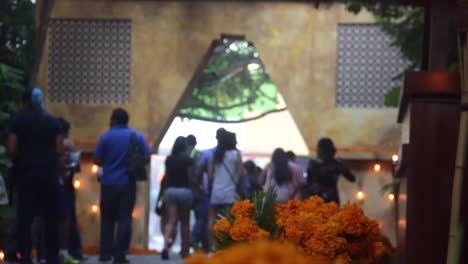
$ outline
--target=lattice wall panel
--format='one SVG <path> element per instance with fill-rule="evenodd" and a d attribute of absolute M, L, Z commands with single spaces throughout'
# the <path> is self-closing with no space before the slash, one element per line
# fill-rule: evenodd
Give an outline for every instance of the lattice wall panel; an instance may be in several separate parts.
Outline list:
<path fill-rule="evenodd" d="M 337 86 L 336 103 L 338 107 L 349 108 L 384 108 L 384 104 L 385 94 L 394 87 L 400 85 L 402 81 L 391 81 L 395 76 L 405 69 L 407 63 L 402 57 L 398 49 L 390 46 L 390 38 L 382 32 L 379 27 L 375 25 L 357 24 L 341 24 L 338 28 L 338 55 Z"/>
<path fill-rule="evenodd" d="M 128 102 L 130 94 L 131 54 L 131 22 L 127 20 L 78 20 L 56 19 L 49 22 L 49 53 L 48 70 L 49 90 L 48 97 L 50 101 L 57 102 L 88 103 L 121 103 Z"/>

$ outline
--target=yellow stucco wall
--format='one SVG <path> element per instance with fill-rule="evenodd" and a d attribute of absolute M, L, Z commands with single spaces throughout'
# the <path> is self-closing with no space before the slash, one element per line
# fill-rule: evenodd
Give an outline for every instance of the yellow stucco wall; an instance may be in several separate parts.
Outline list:
<path fill-rule="evenodd" d="M 115 19 L 131 19 L 132 25 L 131 100 L 123 105 L 129 112 L 132 126 L 142 131 L 151 144 L 162 137 L 163 129 L 177 102 L 212 41 L 219 38 L 221 33 L 232 34 L 241 34 L 254 43 L 273 80 L 277 85 L 308 147 L 313 149 L 319 137 L 328 136 L 333 138 L 337 146 L 343 149 L 359 149 L 363 152 L 382 151 L 399 147 L 401 129 L 395 124 L 397 109 L 368 110 L 335 109 L 337 57 L 337 24 L 342 23 L 370 23 L 373 19 L 367 14 L 354 15 L 347 13 L 341 5 L 322 6 L 317 10 L 313 4 L 295 3 L 202 2 L 122 1 L 100 0 L 57 0 L 52 12 L 52 18 Z M 106 104 L 72 104 L 47 102 L 47 109 L 52 113 L 69 119 L 73 126 L 72 137 L 81 142 L 94 143 L 108 127 L 110 112 L 118 105 Z M 90 163 L 85 162 L 83 171 L 79 176 L 85 185 L 78 194 L 78 213 L 85 245 L 98 245 L 99 230 L 98 217 L 90 214 L 90 205 L 99 202 L 98 186 L 90 170 Z M 143 247 L 145 238 L 145 217 L 138 217 L 134 224 L 133 247 Z M 47 91 L 48 45 L 45 45 L 45 52 L 41 63 L 38 84 Z M 137 203 L 137 210 L 145 211 L 148 194 L 143 185 Z"/>
<path fill-rule="evenodd" d="M 395 148 L 399 145 L 400 129 L 395 123 L 396 110 L 369 110 L 335 109 L 337 56 L 337 23 L 368 23 L 373 21 L 368 14 L 354 15 L 347 13 L 341 5 L 321 6 L 318 10 L 311 4 L 287 3 L 171 2 L 147 1 L 71 0 L 57 0 L 52 13 L 52 18 L 125 19 L 132 19 L 132 51 L 131 98 L 129 103 L 122 105 L 130 111 L 131 125 L 141 130 L 152 143 L 162 136 L 162 130 L 176 103 L 212 41 L 223 33 L 244 35 L 255 44 L 273 80 L 278 86 L 308 146 L 313 147 L 320 136 L 331 136 L 339 147 Z M 107 129 L 110 112 L 115 105 L 49 103 L 47 107 L 51 112 L 70 119 L 74 128 L 72 136 L 80 141 L 95 142 L 100 134 Z M 39 73 L 39 85 L 47 90 L 47 44 Z"/>

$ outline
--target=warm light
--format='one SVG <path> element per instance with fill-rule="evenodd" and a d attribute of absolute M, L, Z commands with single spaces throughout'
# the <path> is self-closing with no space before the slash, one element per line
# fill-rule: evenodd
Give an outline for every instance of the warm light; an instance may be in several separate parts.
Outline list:
<path fill-rule="evenodd" d="M 98 214 L 99 209 L 100 208 L 96 205 L 93 205 L 91 208 L 92 212 L 96 214 L 97 212 Z"/>
<path fill-rule="evenodd" d="M 395 154 L 395 155 L 392 156 L 392 158 L 393 162 L 397 162 L 399 160 L 399 156 Z"/>
<path fill-rule="evenodd" d="M 99 168 L 98 167 L 97 165 L 92 165 L 92 171 L 95 175 L 97 173 Z"/>
<path fill-rule="evenodd" d="M 407 199 L 407 195 L 405 194 L 400 194 L 399 196 L 399 200 L 404 201 L 408 200 Z"/>
<path fill-rule="evenodd" d="M 0 261 L 3 262 L 5 257 L 5 255 L 3 251 L 0 251 Z"/>
<path fill-rule="evenodd" d="M 392 201 L 395 199 L 395 195 L 393 193 L 389 193 L 391 194 L 388 194 L 388 198 L 391 202 Z"/>
<path fill-rule="evenodd" d="M 259 69 L 260 67 L 260 65 L 256 63 L 251 63 L 247 65 L 247 67 L 249 71 L 253 71 Z"/>
<path fill-rule="evenodd" d="M 75 189 L 76 189 L 80 188 L 81 184 L 79 180 L 75 180 L 73 186 L 74 184 Z"/>
<path fill-rule="evenodd" d="M 379 172 L 381 169 L 381 165 L 379 164 L 375 164 L 374 166 L 374 170 L 375 172 Z"/>
<path fill-rule="evenodd" d="M 132 211 L 132 217 L 134 218 L 138 218 L 139 217 L 139 213 L 137 209 L 134 209 L 133 213 Z"/>
<path fill-rule="evenodd" d="M 359 190 L 356 194 L 356 199 L 360 201 L 361 201 L 365 200 L 366 196 L 364 192 L 360 191 Z"/>

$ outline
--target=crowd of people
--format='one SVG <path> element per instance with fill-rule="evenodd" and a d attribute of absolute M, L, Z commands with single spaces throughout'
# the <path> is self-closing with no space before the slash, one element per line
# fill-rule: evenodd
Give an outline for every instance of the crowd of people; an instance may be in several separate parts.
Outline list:
<path fill-rule="evenodd" d="M 195 148 L 197 139 L 192 135 L 185 137 L 180 136 L 176 139 L 171 152 L 165 162 L 166 172 L 163 178 L 155 212 L 161 216 L 161 228 L 164 238 L 164 247 L 162 253 L 162 259 L 169 260 L 169 252 L 177 234 L 179 224 L 181 231 L 181 256 L 186 257 L 189 253 L 191 247 L 209 252 L 214 244 L 214 237 L 211 231 L 215 221 L 225 208 L 230 208 L 239 197 L 250 199 L 258 191 L 272 191 L 276 193 L 276 203 L 286 203 L 292 199 L 303 199 L 315 195 L 319 195 L 327 202 L 335 202 L 339 204 L 337 182 L 340 175 L 345 176 L 349 181 L 354 182 L 356 178 L 344 164 L 335 158 L 336 149 L 332 140 L 328 138 L 323 138 L 319 140 L 317 148 L 317 159 L 310 159 L 307 170 L 298 164 L 294 152 L 290 151 L 285 151 L 281 148 L 275 149 L 271 157 L 271 161 L 262 169 L 251 160 L 243 161 L 241 151 L 237 149 L 236 134 L 221 128 L 216 131 L 217 146 L 199 153 Z M 194 211 L 195 221 L 190 233 L 190 210 Z"/>
<path fill-rule="evenodd" d="M 69 137 L 70 125 L 65 119 L 54 117 L 45 110 L 42 100 L 42 91 L 38 88 L 26 90 L 23 95 L 23 109 L 15 115 L 11 122 L 7 141 L 8 153 L 13 163 L 9 178 L 17 200 L 16 216 L 10 226 L 5 253 L 5 260 L 9 262 L 27 264 L 33 263 L 31 252 L 33 245 L 33 237 L 36 238 L 37 262 L 51 264 L 66 263 L 75 264 L 83 260 L 81 241 L 77 226 L 75 196 L 73 177 L 80 169 L 79 160 L 80 154 Z M 110 129 L 99 138 L 94 155 L 94 160 L 102 169 L 103 173 L 98 179 L 101 185 L 100 200 L 100 251 L 99 262 L 129 263 L 127 258 L 132 232 L 132 217 L 136 196 L 136 177 L 131 171 L 132 158 L 138 157 L 141 161 L 135 164 L 146 164 L 152 151 L 139 131 L 128 127 L 129 115 L 124 109 L 118 108 L 112 112 L 110 120 Z M 40 228 L 32 229 L 34 219 L 40 219 Z M 128 155 L 135 146 L 141 154 L 138 155 Z"/>
<path fill-rule="evenodd" d="M 191 247 L 209 252 L 214 242 L 212 225 L 222 211 L 232 205 L 238 197 L 251 198 L 257 191 L 274 191 L 277 195 L 277 203 L 284 203 L 293 198 L 303 199 L 313 195 L 319 195 L 327 201 L 339 202 L 337 186 L 338 176 L 343 175 L 352 182 L 356 178 L 343 163 L 335 159 L 336 150 L 331 139 L 323 138 L 318 143 L 317 158 L 310 160 L 308 168 L 304 168 L 295 161 L 296 157 L 292 151 L 287 152 L 280 148 L 275 149 L 269 163 L 262 169 L 251 160 L 243 161 L 241 151 L 237 149 L 236 134 L 221 128 L 216 131 L 217 146 L 202 152 L 196 150 L 197 141 L 195 136 L 179 137 L 175 140 L 172 150 L 165 162 L 166 172 L 161 184 L 161 190 L 155 212 L 161 216 L 161 229 L 164 236 L 164 246 L 161 259 L 169 259 L 169 252 L 175 240 L 179 225 L 182 243 L 181 256 L 188 257 Z M 16 218 L 11 223 L 5 260 L 27 264 L 33 263 L 31 255 L 33 237 L 37 237 L 38 262 L 51 264 L 64 263 L 76 264 L 83 259 L 80 237 L 77 226 L 75 196 L 72 177 L 80 170 L 79 159 L 80 154 L 69 137 L 70 125 L 65 119 L 52 116 L 44 109 L 41 89 L 36 88 L 25 91 L 23 98 L 23 110 L 12 119 L 7 142 L 9 155 L 14 165 L 11 171 L 17 202 Z M 99 138 L 94 154 L 94 162 L 103 169 L 98 179 L 101 186 L 100 199 L 100 249 L 99 262 L 129 263 L 127 258 L 132 234 L 132 214 L 136 200 L 137 182 L 145 171 L 136 174 L 134 168 L 148 163 L 151 150 L 141 133 L 129 127 L 129 115 L 124 109 L 118 108 L 111 113 L 110 129 Z M 37 231 L 32 233 L 33 220 L 38 217 L 43 220 Z M 191 209 L 195 217 L 194 225 L 190 228 Z"/>

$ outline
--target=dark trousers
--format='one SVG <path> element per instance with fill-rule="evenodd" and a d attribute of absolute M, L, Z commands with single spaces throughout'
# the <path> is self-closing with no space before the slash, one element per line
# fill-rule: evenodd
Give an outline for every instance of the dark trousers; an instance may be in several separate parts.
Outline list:
<path fill-rule="evenodd" d="M 68 219 L 69 223 L 68 252 L 71 256 L 78 259 L 82 257 L 82 247 L 80 235 L 78 229 L 77 219 L 76 214 L 76 200 L 75 191 L 73 186 L 66 186 L 66 188 L 68 199 Z"/>
<path fill-rule="evenodd" d="M 21 263 L 32 264 L 31 255 L 32 242 L 31 233 L 31 228 L 34 216 L 37 214 L 38 208 L 42 208 L 44 213 L 46 247 L 47 247 L 46 259 L 48 264 L 54 264 L 58 263 L 58 254 L 59 250 L 58 241 L 58 228 L 59 224 L 58 209 L 58 181 L 53 173 L 36 171 L 31 177 L 25 177 L 18 186 L 17 228 L 18 240 L 18 246 L 21 257 Z"/>
<path fill-rule="evenodd" d="M 18 252 L 18 245 L 17 236 L 18 238 L 17 231 L 17 217 L 15 217 L 15 218 L 11 220 L 8 232 L 7 238 L 5 252 L 7 260 L 8 259 L 14 259 L 16 255 Z"/>
<path fill-rule="evenodd" d="M 136 183 L 132 183 L 127 185 L 101 185 L 101 199 L 100 203 L 101 217 L 101 230 L 100 255 L 102 258 L 115 257 L 124 257 L 128 252 L 132 231 L 132 214 L 136 197 Z M 118 226 L 116 239 L 114 239 L 114 232 L 116 223 Z"/>
<path fill-rule="evenodd" d="M 201 243 L 203 249 L 207 252 L 209 251 L 208 236 L 207 226 L 208 220 L 208 203 L 207 198 L 205 194 L 194 190 L 193 193 L 193 209 L 195 218 L 195 222 L 192 228 L 191 236 L 192 240 L 192 243 L 196 244 L 197 246 Z"/>

